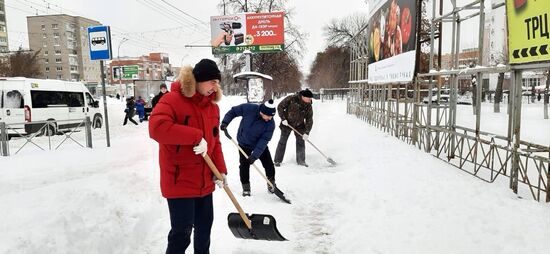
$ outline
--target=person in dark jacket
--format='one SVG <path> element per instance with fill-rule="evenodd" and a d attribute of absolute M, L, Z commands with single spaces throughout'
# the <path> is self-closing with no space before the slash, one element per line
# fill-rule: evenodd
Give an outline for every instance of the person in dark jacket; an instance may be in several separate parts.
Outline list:
<path fill-rule="evenodd" d="M 313 115 L 312 102 L 313 94 L 308 88 L 293 95 L 288 96 L 280 102 L 277 108 L 281 121 L 280 127 L 281 131 L 281 134 L 276 151 L 274 161 L 274 165 L 278 167 L 283 160 L 286 148 L 286 144 L 290 134 L 293 131 L 287 126 L 291 126 L 303 135 L 301 138 L 299 134 L 295 133 L 296 141 L 296 158 L 297 164 L 307 167 L 308 166 L 305 160 L 305 143 L 312 128 L 313 124 Z"/>
<path fill-rule="evenodd" d="M 222 151 L 218 129 L 220 116 L 217 102 L 222 98 L 222 92 L 219 84 L 221 74 L 215 62 L 208 59 L 203 59 L 193 67 L 183 67 L 177 80 L 171 84 L 171 91 L 165 94 L 153 110 L 149 120 L 149 131 L 150 137 L 159 143 L 160 186 L 162 194 L 167 200 L 170 216 L 171 227 L 168 237 L 168 244 L 166 253 L 184 253 L 190 243 L 191 234 L 194 230 L 194 253 L 209 253 L 211 228 L 213 221 L 213 207 L 212 194 L 215 189 L 213 174 L 203 157 L 208 155 L 222 175 L 224 180 L 214 180 L 221 187 L 226 184 L 225 175 L 227 171 Z"/>
<path fill-rule="evenodd" d="M 135 108 L 135 103 L 133 95 L 132 97 L 128 98 L 127 97 L 126 103 L 127 101 L 126 106 L 125 112 L 126 114 L 124 120 L 123 125 L 126 125 L 128 120 L 129 120 L 136 125 L 138 125 L 138 123 L 134 120 L 133 119 L 134 116 L 136 111 Z"/>
<path fill-rule="evenodd" d="M 152 108 L 154 108 L 158 102 L 159 102 L 163 95 L 167 93 L 168 92 L 166 84 L 164 84 L 164 83 L 160 85 L 160 92 L 155 96 L 154 97 L 151 102 Z"/>
<path fill-rule="evenodd" d="M 224 132 L 235 117 L 242 117 L 237 134 L 237 140 L 239 145 L 247 155 L 248 159 L 239 151 L 240 160 L 240 178 L 243 189 L 243 196 L 250 196 L 251 190 L 250 188 L 249 173 L 250 166 L 259 158 L 264 168 L 268 179 L 275 186 L 275 170 L 272 158 L 267 145 L 271 139 L 275 128 L 275 124 L 273 118 L 276 112 L 275 106 L 272 99 L 260 105 L 249 103 L 242 104 L 231 108 L 226 114 L 220 127 Z M 274 191 L 268 184 L 268 189 L 272 194 Z"/>

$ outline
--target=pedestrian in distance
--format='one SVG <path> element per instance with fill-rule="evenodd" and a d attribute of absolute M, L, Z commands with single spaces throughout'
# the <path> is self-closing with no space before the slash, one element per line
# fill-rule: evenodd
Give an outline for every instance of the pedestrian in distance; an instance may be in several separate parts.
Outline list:
<path fill-rule="evenodd" d="M 119 100 L 120 100 L 120 95 L 118 92 L 116 95 L 116 99 Z"/>
<path fill-rule="evenodd" d="M 144 99 L 140 96 L 138 96 L 138 98 L 135 103 L 136 107 L 136 111 L 137 111 L 140 123 L 143 122 L 145 115 L 145 105 L 146 103 Z"/>
<path fill-rule="evenodd" d="M 292 129 L 287 126 L 291 126 L 303 135 L 295 133 L 296 141 L 296 160 L 298 165 L 309 167 L 305 160 L 305 142 L 308 138 L 313 125 L 313 115 L 312 102 L 313 94 L 308 88 L 295 94 L 287 96 L 279 104 L 277 108 L 279 116 L 281 119 L 280 130 L 281 128 L 281 135 L 277 147 L 274 159 L 274 165 L 279 167 L 284 157 L 287 141 L 292 130 Z"/>
<path fill-rule="evenodd" d="M 163 95 L 167 93 L 168 92 L 166 84 L 162 83 L 160 86 L 160 92 L 155 96 L 154 97 L 151 102 L 152 106 L 152 108 L 154 108 L 158 102 L 159 102 Z"/>
<path fill-rule="evenodd" d="M 134 120 L 133 119 L 134 116 L 136 111 L 135 108 L 135 103 L 134 98 L 133 96 L 126 99 L 126 108 L 124 112 L 126 113 L 124 120 L 123 125 L 126 125 L 128 120 L 135 124 L 136 125 L 138 125 L 138 123 Z"/>
<path fill-rule="evenodd" d="M 184 253 L 191 241 L 191 235 L 193 232 L 194 253 L 198 254 L 209 253 L 211 228 L 214 218 L 212 196 L 216 184 L 221 187 L 227 184 L 225 176 L 227 172 L 220 141 L 219 123 L 220 115 L 217 103 L 222 97 L 222 92 L 220 86 L 221 74 L 215 62 L 208 59 L 204 59 L 199 62 L 193 68 L 189 66 L 182 69 L 177 80 L 171 84 L 170 92 L 166 93 L 156 105 L 149 119 L 149 131 L 150 137 L 159 143 L 160 186 L 163 197 L 167 199 L 171 228 L 168 234 L 167 254 Z M 202 157 L 208 155 L 223 176 L 223 181 L 215 179 L 211 170 Z"/>
<path fill-rule="evenodd" d="M 246 103 L 233 107 L 225 114 L 220 127 L 222 131 L 226 131 L 227 127 L 235 117 L 242 117 L 238 130 L 237 139 L 239 145 L 246 154 L 248 159 L 239 151 L 240 173 L 240 179 L 243 190 L 243 196 L 250 196 L 251 192 L 249 176 L 250 165 L 259 159 L 265 170 L 268 179 L 275 187 L 275 169 L 271 155 L 267 146 L 273 135 L 275 127 L 274 117 L 276 113 L 276 109 L 272 99 L 260 105 L 251 103 Z M 272 193 L 275 190 L 268 185 L 268 191 Z"/>

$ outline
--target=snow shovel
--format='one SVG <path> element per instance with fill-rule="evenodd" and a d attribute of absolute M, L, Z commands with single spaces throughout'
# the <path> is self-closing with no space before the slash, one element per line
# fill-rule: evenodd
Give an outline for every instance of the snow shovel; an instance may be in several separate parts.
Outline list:
<path fill-rule="evenodd" d="M 311 145 L 320 153 L 326 158 L 328 162 L 334 166 L 335 164 L 336 166 L 336 162 L 332 159 L 327 156 L 318 148 L 308 139 L 307 142 Z M 297 131 L 296 129 L 289 125 L 285 125 L 290 128 L 292 128 L 291 129 L 302 137 L 303 137 L 303 134 Z"/>
<path fill-rule="evenodd" d="M 286 203 L 291 204 L 291 201 L 285 197 L 283 192 L 276 186 L 273 185 L 273 184 L 259 168 L 254 164 L 252 164 L 252 165 L 259 174 L 266 180 L 268 185 L 272 188 L 274 189 L 274 194 Z M 242 155 L 247 159 L 249 157 L 241 147 L 235 141 L 229 134 L 227 130 L 228 129 L 224 130 L 226 137 L 231 140 L 233 144 L 237 147 Z"/>
<path fill-rule="evenodd" d="M 254 214 L 247 216 L 228 186 L 224 184 L 223 188 L 238 211 L 238 213 L 230 213 L 228 216 L 228 226 L 235 237 L 245 239 L 276 241 L 284 241 L 288 240 L 281 235 L 276 226 L 276 221 L 274 217 L 270 215 L 260 214 Z M 206 153 L 202 156 L 216 177 L 218 179 L 222 180 L 223 178 L 209 156 Z"/>

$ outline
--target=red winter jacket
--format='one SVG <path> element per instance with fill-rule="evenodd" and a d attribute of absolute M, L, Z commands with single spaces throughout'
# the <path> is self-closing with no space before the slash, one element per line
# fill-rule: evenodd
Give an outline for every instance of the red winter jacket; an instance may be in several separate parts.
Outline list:
<path fill-rule="evenodd" d="M 181 71 L 179 79 L 171 84 L 171 91 L 163 96 L 153 110 L 149 120 L 149 131 L 150 137 L 159 143 L 160 182 L 162 194 L 165 198 L 175 198 L 202 197 L 208 195 L 214 191 L 215 185 L 212 180 L 213 174 L 201 155 L 195 155 L 192 149 L 204 138 L 208 144 L 208 154 L 221 173 L 227 172 L 222 152 L 218 128 L 220 119 L 219 108 L 216 102 L 220 100 L 222 95 L 221 89 L 207 97 L 203 96 L 196 92 L 196 82 L 193 76 L 191 67 L 185 67 Z"/>

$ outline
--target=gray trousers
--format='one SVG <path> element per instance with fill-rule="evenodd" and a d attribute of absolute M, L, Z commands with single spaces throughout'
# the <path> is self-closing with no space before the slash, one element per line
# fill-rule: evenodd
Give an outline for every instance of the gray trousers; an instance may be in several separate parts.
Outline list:
<path fill-rule="evenodd" d="M 281 163 L 283 160 L 286 148 L 287 141 L 292 131 L 291 129 L 287 127 L 281 126 L 281 134 L 276 151 L 274 159 L 274 163 Z M 305 163 L 305 142 L 299 134 L 295 133 L 296 143 L 296 160 L 298 164 Z"/>

